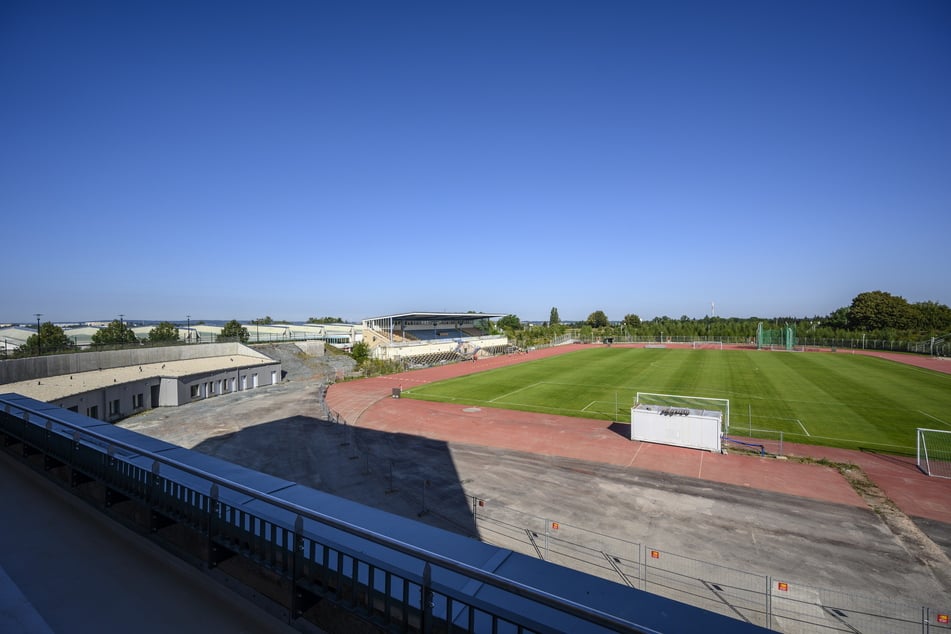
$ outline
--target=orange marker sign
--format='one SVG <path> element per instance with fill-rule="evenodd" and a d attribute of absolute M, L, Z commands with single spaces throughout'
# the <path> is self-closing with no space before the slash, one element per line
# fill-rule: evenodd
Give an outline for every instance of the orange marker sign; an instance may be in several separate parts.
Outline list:
<path fill-rule="evenodd" d="M 788 583 L 784 582 L 778 582 L 777 586 L 779 591 L 783 591 L 784 592 L 788 591 Z"/>

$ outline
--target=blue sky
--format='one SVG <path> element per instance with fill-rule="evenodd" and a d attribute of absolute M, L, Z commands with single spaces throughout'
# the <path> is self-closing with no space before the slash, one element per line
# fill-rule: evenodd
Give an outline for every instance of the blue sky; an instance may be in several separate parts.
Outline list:
<path fill-rule="evenodd" d="M 568 321 L 602 309 L 610 318 L 709 315 L 714 301 L 717 316 L 809 316 L 829 313 L 865 290 L 883 290 L 915 301 L 951 302 L 951 2 L 810 1 L 790 2 L 5 2 L 0 5 L 0 190 L 4 267 L 0 321 L 111 319 L 236 319 L 339 316 L 349 320 L 412 310 L 505 312 L 545 320 L 552 306 Z"/>

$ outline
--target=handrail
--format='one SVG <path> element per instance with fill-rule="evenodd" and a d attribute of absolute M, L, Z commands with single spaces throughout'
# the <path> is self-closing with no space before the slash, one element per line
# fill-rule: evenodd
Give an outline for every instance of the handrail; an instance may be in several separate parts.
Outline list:
<path fill-rule="evenodd" d="M 311 509 L 272 496 L 252 488 L 116 439 L 111 438 L 34 409 L 0 398 L 5 405 L 4 411 L 9 414 L 12 407 L 67 427 L 78 433 L 126 450 L 240 493 L 355 536 L 460 574 L 505 591 L 590 622 L 619 631 L 637 634 L 661 634 L 655 630 L 641 626 L 615 616 L 461 562 L 395 539 Z"/>

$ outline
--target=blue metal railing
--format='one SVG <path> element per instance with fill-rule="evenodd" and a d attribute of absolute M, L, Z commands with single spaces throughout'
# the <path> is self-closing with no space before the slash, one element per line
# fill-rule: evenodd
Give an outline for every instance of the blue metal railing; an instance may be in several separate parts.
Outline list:
<path fill-rule="evenodd" d="M 23 452 L 42 452 L 47 470 L 60 466 L 69 467 L 73 486 L 88 480 L 105 485 L 107 506 L 114 500 L 133 500 L 148 507 L 151 531 L 174 522 L 207 540 L 208 565 L 215 566 L 220 557 L 236 554 L 270 571 L 289 584 L 289 619 L 297 618 L 309 604 L 327 598 L 364 617 L 405 630 L 429 631 L 435 622 L 452 631 L 563 631 L 575 623 L 588 631 L 649 632 L 656 631 L 611 614 L 349 522 L 288 501 L 115 437 L 116 430 L 130 437 L 138 435 L 88 419 L 85 426 L 50 413 L 49 406 L 19 398 L 0 398 L 0 432 L 25 444 Z M 480 594 L 494 597 L 487 601 L 462 588 L 482 583 Z M 371 547 L 353 548 L 352 537 Z M 108 435 L 94 428 L 108 429 Z"/>

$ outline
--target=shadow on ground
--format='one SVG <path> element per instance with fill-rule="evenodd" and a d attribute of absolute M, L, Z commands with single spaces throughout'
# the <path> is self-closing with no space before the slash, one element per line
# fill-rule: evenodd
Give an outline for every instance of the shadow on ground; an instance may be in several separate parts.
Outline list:
<path fill-rule="evenodd" d="M 889 454 L 878 450 L 860 447 L 859 451 L 865 454 L 873 456 L 884 461 L 901 467 L 913 472 L 920 473 L 921 471 L 915 462 L 915 455 L 911 454 Z"/>
<path fill-rule="evenodd" d="M 262 423 L 206 439 L 192 449 L 197 451 L 357 502 L 474 538 L 479 537 L 472 514 L 472 502 L 465 492 L 447 443 L 403 434 L 392 434 L 342 425 L 307 416 L 294 416 Z"/>

